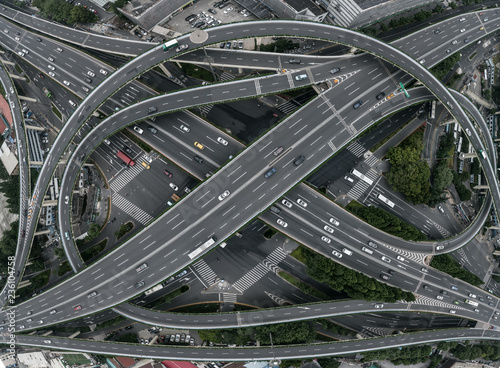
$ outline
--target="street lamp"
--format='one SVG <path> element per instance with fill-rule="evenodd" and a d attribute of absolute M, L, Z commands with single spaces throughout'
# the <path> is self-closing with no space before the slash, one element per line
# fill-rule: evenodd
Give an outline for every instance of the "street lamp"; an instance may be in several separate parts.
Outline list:
<path fill-rule="evenodd" d="M 208 38 L 208 33 L 205 31 L 200 29 L 195 31 L 190 34 L 190 41 L 196 44 L 203 44 Z M 208 63 L 213 76 L 214 82 L 216 82 L 217 81 L 217 77 L 212 65 L 213 59 L 212 57 L 209 57 L 207 53 L 204 45 L 202 45 L 202 48 L 205 55 L 205 58 Z"/>
<path fill-rule="evenodd" d="M 273 360 L 272 361 L 271 360 L 269 365 L 272 367 L 278 367 L 280 362 L 279 360 L 276 360 L 275 355 L 274 349 L 273 345 L 272 334 L 270 331 L 269 333 L 271 345 L 271 348 L 273 356 Z"/>

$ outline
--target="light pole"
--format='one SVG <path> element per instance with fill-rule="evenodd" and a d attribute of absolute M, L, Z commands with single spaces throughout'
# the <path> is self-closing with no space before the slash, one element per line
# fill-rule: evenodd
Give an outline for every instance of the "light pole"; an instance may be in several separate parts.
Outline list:
<path fill-rule="evenodd" d="M 202 44 L 208 39 L 208 34 L 206 31 L 202 30 L 199 29 L 191 33 L 190 37 L 190 41 L 196 44 Z M 204 46 L 204 44 L 202 47 L 205 57 L 205 58 L 208 63 L 213 76 L 214 82 L 218 81 L 216 73 L 214 71 L 212 64 L 213 58 L 208 56 L 208 55 Z"/>
<path fill-rule="evenodd" d="M 273 360 L 271 361 L 270 362 L 270 366 L 273 367 L 279 367 L 279 365 L 280 361 L 275 359 L 275 354 L 273 345 L 272 334 L 273 333 L 269 332 L 270 340 L 271 344 L 271 348 L 273 356 Z"/>

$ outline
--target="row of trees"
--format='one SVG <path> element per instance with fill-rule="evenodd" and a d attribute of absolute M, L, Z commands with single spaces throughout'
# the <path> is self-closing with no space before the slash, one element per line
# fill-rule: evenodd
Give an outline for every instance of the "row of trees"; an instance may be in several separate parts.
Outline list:
<path fill-rule="evenodd" d="M 448 254 L 443 254 L 434 256 L 431 262 L 431 266 L 454 277 L 462 280 L 470 284 L 477 286 L 482 284 L 483 282 L 480 278 L 466 270 L 461 267 L 460 263 Z"/>
<path fill-rule="evenodd" d="M 432 352 L 432 347 L 429 345 L 424 345 L 420 346 L 416 346 L 401 348 L 396 348 L 372 351 L 364 352 L 363 355 L 363 361 L 382 360 L 389 360 L 395 365 L 410 365 L 427 362 Z M 431 367 L 433 364 L 437 365 L 442 359 L 441 355 L 435 353 L 431 358 Z"/>
<path fill-rule="evenodd" d="M 500 360 L 500 345 L 499 341 L 494 343 L 487 343 L 475 344 L 473 345 L 469 343 L 459 344 L 453 348 L 450 352 L 457 358 L 461 360 L 469 361 L 475 359 L 482 359 L 496 361 Z"/>
<path fill-rule="evenodd" d="M 98 19 L 97 15 L 82 6 L 76 6 L 67 2 L 64 0 L 33 0 L 32 4 L 40 10 L 40 14 L 45 18 L 59 22 L 68 24 L 81 23 L 89 23 L 97 21 Z"/>
<path fill-rule="evenodd" d="M 440 80 L 448 73 L 452 70 L 453 66 L 460 60 L 460 52 L 456 52 L 433 67 L 429 70 L 434 74 L 434 76 Z"/>
<path fill-rule="evenodd" d="M 263 345 L 271 345 L 270 334 L 272 334 L 273 344 L 279 345 L 288 344 L 294 344 L 309 343 L 313 342 L 316 336 L 316 332 L 309 322 L 295 322 L 289 323 L 270 325 L 266 325 L 248 328 L 209 330 L 203 330 L 199 331 L 200 340 L 208 340 L 216 343 L 227 344 L 245 345 L 249 340 L 257 340 Z"/>
<path fill-rule="evenodd" d="M 399 300 L 414 301 L 415 297 L 412 293 L 380 282 L 370 277 L 339 264 L 328 258 L 307 248 L 303 247 L 302 252 L 304 256 L 308 274 L 315 279 L 328 285 L 335 290 L 346 293 L 350 298 L 372 301 L 376 301 L 395 302 Z"/>
<path fill-rule="evenodd" d="M 371 225 L 383 231 L 406 240 L 421 241 L 427 240 L 425 234 L 421 233 L 419 229 L 412 225 L 403 221 L 397 217 L 380 208 L 371 206 L 367 207 L 353 201 L 345 208 Z"/>

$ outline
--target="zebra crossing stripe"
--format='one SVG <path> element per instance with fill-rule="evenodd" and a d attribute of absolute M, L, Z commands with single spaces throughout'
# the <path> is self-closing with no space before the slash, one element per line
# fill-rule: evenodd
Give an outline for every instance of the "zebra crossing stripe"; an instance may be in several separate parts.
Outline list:
<path fill-rule="evenodd" d="M 150 222 L 154 218 L 136 205 L 132 203 L 118 193 L 114 193 L 112 196 L 112 204 L 120 209 L 139 222 L 144 225 Z"/>
<path fill-rule="evenodd" d="M 347 150 L 357 157 L 359 157 L 363 155 L 363 154 L 366 150 L 358 141 L 354 141 L 352 144 L 347 147 Z"/>
<path fill-rule="evenodd" d="M 144 170 L 144 166 L 136 164 L 128 169 L 127 170 L 123 170 L 121 174 L 114 178 L 114 180 L 110 183 L 110 187 L 114 192 L 118 192 L 119 191 L 131 181 L 143 170 Z"/>
<path fill-rule="evenodd" d="M 213 284 L 216 279 L 217 279 L 217 275 L 216 274 L 205 261 L 205 260 L 202 259 L 197 262 L 193 264 L 193 266 L 195 270 L 201 277 L 204 280 L 209 284 Z"/>
<path fill-rule="evenodd" d="M 349 196 L 356 200 L 358 200 L 361 195 L 369 188 L 369 185 L 365 182 L 361 180 L 359 180 L 354 186 L 347 194 Z"/>
<path fill-rule="evenodd" d="M 256 90 L 256 95 L 260 95 L 261 93 L 261 89 L 260 84 L 258 80 L 254 80 L 254 82 Z"/>

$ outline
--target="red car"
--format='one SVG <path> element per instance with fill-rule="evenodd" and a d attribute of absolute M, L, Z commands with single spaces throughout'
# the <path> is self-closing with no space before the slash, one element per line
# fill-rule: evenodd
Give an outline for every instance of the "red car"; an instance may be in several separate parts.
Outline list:
<path fill-rule="evenodd" d="M 164 170 L 164 174 L 168 177 L 171 178 L 172 176 L 172 174 L 166 170 Z"/>
<path fill-rule="evenodd" d="M 74 310 L 77 311 L 82 309 L 81 305 L 78 305 L 74 307 Z"/>
<path fill-rule="evenodd" d="M 44 79 L 44 75 L 41 73 L 38 74 L 39 78 Z"/>

